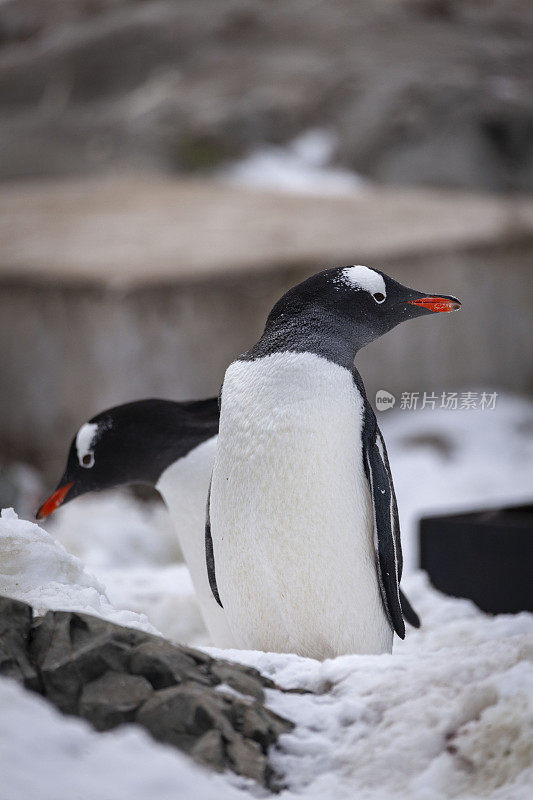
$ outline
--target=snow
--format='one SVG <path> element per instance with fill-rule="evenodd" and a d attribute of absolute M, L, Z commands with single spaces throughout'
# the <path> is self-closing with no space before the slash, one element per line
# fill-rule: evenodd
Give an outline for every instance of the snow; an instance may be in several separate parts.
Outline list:
<path fill-rule="evenodd" d="M 44 523 L 44 527 L 72 553 L 80 558 L 93 569 L 97 571 L 119 567 L 127 569 L 149 565 L 156 567 L 168 565 L 182 560 L 179 544 L 170 518 L 163 504 L 135 502 L 127 491 L 116 491 L 85 495 L 64 506 Z"/>
<path fill-rule="evenodd" d="M 48 609 L 72 610 L 91 614 L 118 624 L 127 625 L 153 633 L 158 633 L 145 616 L 126 610 L 119 610 L 110 604 L 102 584 L 92 575 L 85 571 L 83 563 L 70 553 L 49 534 L 36 524 L 19 519 L 13 509 L 3 509 L 0 518 L 0 594 L 9 596 L 31 604 L 39 614 Z"/>
<path fill-rule="evenodd" d="M 188 570 L 184 564 L 171 564 L 165 567 L 135 567 L 126 570 L 121 568 L 103 570 L 99 574 L 107 589 L 107 596 L 114 607 L 131 610 L 142 615 L 146 614 L 157 630 L 164 631 L 166 637 L 176 642 L 182 642 L 196 646 L 208 644 L 208 635 L 205 629 Z"/>
<path fill-rule="evenodd" d="M 288 655 L 232 651 L 223 654 L 258 668 L 282 686 L 306 688 L 317 694 L 308 695 L 269 693 L 270 708 L 297 721 L 296 731 L 284 737 L 282 749 L 272 752 L 272 765 L 290 779 L 292 791 L 280 795 L 291 799 L 297 791 L 307 798 L 354 798 L 371 800 L 469 798 L 530 798 L 533 775 L 533 614 L 491 617 L 479 613 L 470 602 L 445 598 L 429 588 L 420 572 L 407 581 L 407 590 L 424 617 L 424 629 L 410 633 L 391 656 L 346 656 L 321 663 Z"/>
<path fill-rule="evenodd" d="M 379 414 L 396 482 L 407 562 L 404 589 L 423 620 L 423 627 L 396 641 L 392 656 L 347 656 L 323 662 L 286 655 L 241 651 L 207 651 L 255 666 L 283 686 L 310 690 L 312 694 L 284 694 L 268 690 L 270 708 L 297 722 L 270 757 L 287 785 L 279 800 L 347 798 L 361 800 L 475 800 L 531 800 L 533 780 L 533 614 L 485 616 L 466 600 L 448 598 L 434 591 L 416 568 L 416 521 L 421 514 L 529 501 L 533 474 L 533 405 L 517 398 L 499 397 L 494 411 L 387 411 Z M 147 630 L 146 613 L 152 625 L 176 641 L 206 641 L 189 578 L 171 538 L 163 507 L 141 505 L 121 492 L 78 499 L 50 520 L 49 532 L 6 511 L 0 521 L 0 591 L 43 608 L 75 608 Z M 96 734 L 81 721 L 60 716 L 42 700 L 4 679 L 0 683 L 0 798 L 7 800 L 81 798 L 85 800 L 164 800 L 174 796 L 227 799 L 262 796 L 258 790 L 242 785 L 234 776 L 207 774 L 178 752 L 150 740 L 142 731 L 129 726 L 107 734 Z"/>
<path fill-rule="evenodd" d="M 278 191 L 328 195 L 358 194 L 364 185 L 363 178 L 345 169 L 329 166 L 335 151 L 336 143 L 334 133 L 321 129 L 312 129 L 299 136 L 286 146 L 263 145 L 250 151 L 244 158 L 221 169 L 218 174 L 221 179 L 229 183 L 261 189 L 274 189 Z"/>
<path fill-rule="evenodd" d="M 0 683 L 0 775 L 0 799 L 5 800 L 130 800 L 174 800 L 193 797 L 197 800 L 237 800 L 244 796 L 222 776 L 208 773 L 175 749 L 156 743 L 141 728 L 127 726 L 110 733 L 96 733 L 83 721 L 63 716 L 39 696 L 27 692 L 10 680 L 2 679 Z"/>

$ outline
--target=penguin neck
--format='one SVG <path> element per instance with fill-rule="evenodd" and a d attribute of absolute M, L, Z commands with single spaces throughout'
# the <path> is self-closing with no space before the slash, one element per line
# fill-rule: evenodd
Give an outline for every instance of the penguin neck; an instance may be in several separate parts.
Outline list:
<path fill-rule="evenodd" d="M 268 320 L 265 330 L 259 341 L 246 353 L 242 356 L 240 360 L 254 360 L 278 352 L 308 352 L 313 353 L 349 370 L 354 371 L 354 360 L 358 351 L 369 342 L 364 340 L 364 333 L 350 320 L 322 308 L 310 308 L 293 315 L 281 314 Z"/>

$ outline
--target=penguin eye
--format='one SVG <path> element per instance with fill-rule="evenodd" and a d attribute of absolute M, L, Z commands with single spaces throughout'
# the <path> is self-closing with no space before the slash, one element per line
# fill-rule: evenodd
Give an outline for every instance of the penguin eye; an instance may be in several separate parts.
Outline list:
<path fill-rule="evenodd" d="M 83 466 L 88 468 L 93 466 L 94 462 L 94 454 L 90 453 L 88 453 L 83 456 L 82 460 L 82 464 Z"/>
<path fill-rule="evenodd" d="M 385 300 L 385 296 L 384 294 L 380 292 L 377 292 L 373 294 L 373 296 L 376 301 L 376 302 L 381 303 Z"/>

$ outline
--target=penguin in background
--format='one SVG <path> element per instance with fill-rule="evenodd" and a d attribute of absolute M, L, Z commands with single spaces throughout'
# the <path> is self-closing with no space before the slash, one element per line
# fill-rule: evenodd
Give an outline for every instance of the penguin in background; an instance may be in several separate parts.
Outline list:
<path fill-rule="evenodd" d="M 220 425 L 208 503 L 205 535 L 207 568 L 213 596 L 224 611 L 238 648 L 291 653 L 321 659 L 352 653 L 391 653 L 394 632 L 402 639 L 405 635 L 400 588 L 402 559 L 397 506 L 385 444 L 354 361 L 359 350 L 406 319 L 459 309 L 461 303 L 453 296 L 426 294 L 403 286 L 380 271 L 359 265 L 324 270 L 291 289 L 273 307 L 260 340 L 227 368 L 221 392 Z"/>
<path fill-rule="evenodd" d="M 82 425 L 71 443 L 64 472 L 55 490 L 36 512 L 36 519 L 46 519 L 59 507 L 86 493 L 132 484 L 150 485 L 159 491 L 170 513 L 195 590 L 204 622 L 215 645 L 224 648 L 234 647 L 235 643 L 223 611 L 212 595 L 206 570 L 204 536 L 206 501 L 216 445 L 219 416 L 217 397 L 199 401 L 181 402 L 159 399 L 140 400 L 111 408 L 98 414 Z"/>

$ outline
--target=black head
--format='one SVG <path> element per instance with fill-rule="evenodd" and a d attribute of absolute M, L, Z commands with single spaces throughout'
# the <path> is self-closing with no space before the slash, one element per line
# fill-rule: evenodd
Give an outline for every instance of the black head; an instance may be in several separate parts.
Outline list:
<path fill-rule="evenodd" d="M 379 270 L 361 266 L 349 266 L 324 270 L 289 290 L 276 304 L 269 315 L 262 338 L 243 358 L 255 358 L 280 350 L 311 351 L 350 368 L 358 350 L 406 320 L 439 312 L 449 312 L 460 308 L 461 303 L 453 296 L 429 294 L 405 287 Z"/>
<path fill-rule="evenodd" d="M 72 441 L 64 473 L 55 491 L 39 509 L 35 517 L 43 520 L 61 505 L 83 494 L 132 483 L 141 483 L 154 486 L 165 469 L 199 444 L 217 434 L 219 413 L 217 398 L 202 401 L 182 402 L 152 399 L 133 402 L 109 409 L 95 416 L 81 427 Z"/>

